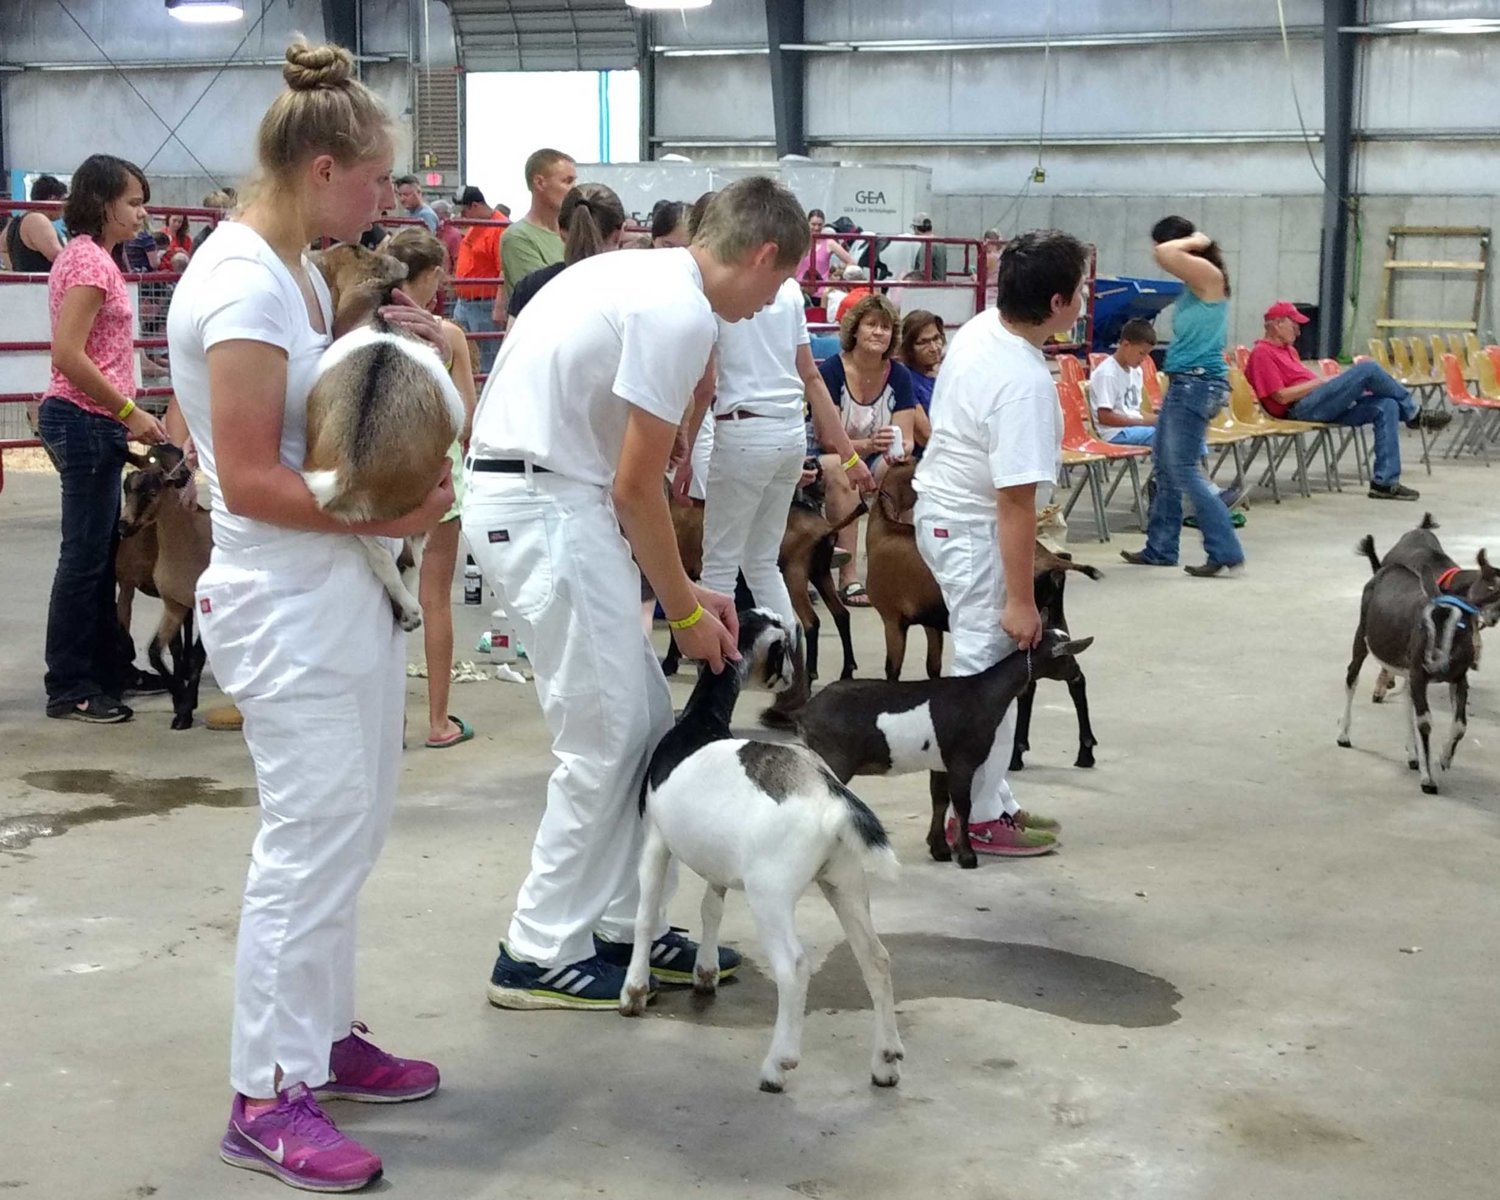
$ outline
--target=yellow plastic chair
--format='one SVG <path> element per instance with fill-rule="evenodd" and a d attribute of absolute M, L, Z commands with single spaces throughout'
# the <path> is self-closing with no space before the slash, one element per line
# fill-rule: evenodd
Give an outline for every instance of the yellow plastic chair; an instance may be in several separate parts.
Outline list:
<path fill-rule="evenodd" d="M 1393 368 L 1392 372 L 1403 385 L 1409 388 L 1424 388 L 1429 381 L 1420 377 L 1412 360 L 1409 343 L 1400 338 L 1392 337 L 1389 341 Z"/>
<path fill-rule="evenodd" d="M 1395 374 L 1385 340 L 1377 338 L 1371 338 L 1368 343 L 1370 348 L 1371 356 L 1378 365 L 1389 374 Z"/>
<path fill-rule="evenodd" d="M 1461 371 L 1466 379 L 1473 383 L 1477 377 L 1477 370 L 1470 360 L 1470 353 L 1463 336 L 1457 333 L 1449 333 L 1447 337 L 1448 352 L 1455 356 L 1460 365 Z M 1437 355 L 1435 362 L 1441 373 L 1442 367 L 1441 355 Z"/>
<path fill-rule="evenodd" d="M 1339 427 L 1324 423 L 1275 418 L 1264 410 L 1244 374 L 1236 368 L 1231 368 L 1229 375 L 1231 390 L 1231 406 L 1235 419 L 1243 425 L 1282 438 L 1280 446 L 1272 447 L 1267 471 L 1261 482 L 1271 484 L 1273 495 L 1280 501 L 1276 473 L 1289 450 L 1295 451 L 1299 489 L 1305 497 L 1310 497 L 1311 492 L 1308 470 L 1308 454 L 1302 437 L 1311 433 L 1315 439 L 1314 450 L 1321 444 L 1324 454 L 1325 472 L 1329 490 L 1342 490 L 1334 465 L 1331 431 Z"/>

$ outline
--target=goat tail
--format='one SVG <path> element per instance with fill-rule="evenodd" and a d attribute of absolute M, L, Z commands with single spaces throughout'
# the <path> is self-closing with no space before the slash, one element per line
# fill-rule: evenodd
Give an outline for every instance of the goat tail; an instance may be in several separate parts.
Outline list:
<path fill-rule="evenodd" d="M 832 802 L 825 811 L 824 828 L 846 851 L 868 871 L 883 879 L 894 881 L 899 875 L 899 861 L 890 843 L 887 832 L 876 814 L 848 788 L 825 770 L 824 778 L 829 788 Z"/>
<path fill-rule="evenodd" d="M 794 714 L 776 706 L 772 705 L 761 711 L 758 718 L 761 725 L 770 729 L 793 732 L 798 728 Z"/>
<path fill-rule="evenodd" d="M 1373 535 L 1367 534 L 1357 542 L 1356 552 L 1367 558 L 1371 565 L 1372 573 L 1377 572 L 1381 565 L 1380 557 L 1376 551 L 1374 542 Z"/>
<path fill-rule="evenodd" d="M 1419 527 L 1420 529 L 1429 530 L 1440 528 L 1439 524 L 1434 518 L 1430 512 L 1425 512 Z"/>

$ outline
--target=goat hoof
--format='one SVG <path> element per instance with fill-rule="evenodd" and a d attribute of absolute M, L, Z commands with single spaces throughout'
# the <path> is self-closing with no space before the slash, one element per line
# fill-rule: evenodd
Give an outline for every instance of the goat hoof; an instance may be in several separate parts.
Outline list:
<path fill-rule="evenodd" d="M 412 632 L 421 627 L 422 623 L 422 615 L 420 609 L 404 610 L 397 614 L 397 620 L 401 629 L 406 632 Z"/>
<path fill-rule="evenodd" d="M 1346 737 L 1337 738 L 1337 745 L 1342 748 L 1352 748 L 1352 741 Z"/>
<path fill-rule="evenodd" d="M 1025 764 L 1021 757 L 1017 755 L 1013 757 L 1009 766 L 1009 771 L 1014 772 L 1018 772 L 1024 770 Z"/>
<path fill-rule="evenodd" d="M 941 847 L 934 845 L 929 845 L 929 852 L 932 859 L 937 862 L 949 862 L 952 858 L 952 849 L 945 845 Z"/>
<path fill-rule="evenodd" d="M 643 1015 L 648 1001 L 649 989 L 643 986 L 634 986 L 627 984 L 620 998 L 619 1009 L 623 1016 L 632 1017 Z"/>
<path fill-rule="evenodd" d="M 694 993 L 701 996 L 713 996 L 717 993 L 719 976 L 717 969 L 708 969 L 696 968 L 693 989 Z"/>
<path fill-rule="evenodd" d="M 678 663 L 675 661 L 663 660 L 661 664 L 662 672 L 664 676 L 669 677 L 675 676 L 678 670 Z"/>
<path fill-rule="evenodd" d="M 1419 764 L 1418 760 L 1414 758 L 1407 759 L 1407 765 L 1409 770 L 1415 771 L 1419 770 Z"/>
<path fill-rule="evenodd" d="M 958 866 L 962 869 L 969 870 L 977 868 L 978 864 L 978 859 L 975 854 L 971 853 L 966 856 L 961 854 L 957 856 Z"/>
<path fill-rule="evenodd" d="M 194 721 L 192 714 L 182 714 L 173 716 L 171 724 L 171 730 L 184 730 L 192 728 Z"/>
<path fill-rule="evenodd" d="M 899 1070 L 893 1065 L 885 1073 L 872 1071 L 871 1081 L 874 1086 L 885 1088 L 892 1088 L 898 1086 L 900 1079 Z"/>
<path fill-rule="evenodd" d="M 1083 769 L 1093 769 L 1096 765 L 1094 756 L 1092 751 L 1081 752 L 1075 761 L 1075 767 Z"/>
<path fill-rule="evenodd" d="M 774 1094 L 781 1094 L 784 1090 L 784 1083 L 780 1081 L 762 1078 L 759 1084 L 759 1090 L 763 1092 Z"/>
<path fill-rule="evenodd" d="M 1421 789 L 1424 794 L 1433 795 L 1438 794 L 1439 789 L 1435 782 L 1425 782 L 1421 784 Z"/>

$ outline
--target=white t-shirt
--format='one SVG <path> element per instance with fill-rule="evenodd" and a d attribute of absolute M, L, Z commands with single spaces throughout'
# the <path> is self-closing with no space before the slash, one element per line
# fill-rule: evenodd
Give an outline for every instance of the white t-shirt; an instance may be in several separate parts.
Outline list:
<path fill-rule="evenodd" d="M 573 480 L 608 487 L 613 482 L 631 406 L 675 425 L 682 419 L 714 345 L 718 328 L 695 261 L 687 248 L 638 253 L 606 253 L 575 263 L 540 289 L 511 326 L 478 403 L 470 449 L 473 458 L 530 458 L 538 465 Z"/>
<path fill-rule="evenodd" d="M 804 386 L 796 367 L 798 347 L 810 344 L 800 285 L 789 279 L 783 284 L 772 303 L 747 320 L 732 323 L 718 320 L 718 368 L 714 415 L 723 415 L 741 409 L 766 417 L 782 417 L 799 424 L 803 421 Z"/>
<path fill-rule="evenodd" d="M 1124 427 L 1107 425 L 1097 422 L 1097 413 L 1104 409 L 1112 410 L 1122 416 L 1139 419 L 1141 415 L 1144 371 L 1142 367 L 1124 368 L 1112 354 L 1094 368 L 1090 376 L 1088 393 L 1096 418 L 1096 425 L 1100 436 L 1106 440 L 1116 440 Z"/>
<path fill-rule="evenodd" d="M 1055 384 L 1041 351 L 1004 327 L 997 311 L 989 310 L 970 319 L 949 344 L 929 408 L 933 431 L 913 482 L 929 510 L 960 518 L 996 520 L 996 490 L 1033 483 L 1039 484 L 1038 503 L 1049 493 L 1059 468 L 1063 421 Z"/>
<path fill-rule="evenodd" d="M 302 542 L 310 545 L 338 535 L 288 529 L 234 514 L 225 505 L 220 487 L 210 414 L 207 350 L 224 341 L 245 340 L 274 345 L 287 353 L 287 379 L 280 448 L 281 463 L 300 471 L 306 455 L 306 404 L 320 358 L 332 339 L 311 326 L 304 294 L 289 270 L 259 233 L 238 222 L 225 220 L 198 250 L 174 290 L 166 325 L 174 390 L 195 445 L 210 489 L 214 543 L 220 549 L 237 550 Z M 332 299 L 320 272 L 305 256 L 303 262 L 322 312 L 325 329 L 333 328 Z"/>

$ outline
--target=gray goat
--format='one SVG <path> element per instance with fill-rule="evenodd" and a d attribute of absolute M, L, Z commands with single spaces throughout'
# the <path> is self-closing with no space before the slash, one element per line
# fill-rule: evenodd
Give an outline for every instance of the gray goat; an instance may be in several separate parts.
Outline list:
<path fill-rule="evenodd" d="M 1467 674 L 1477 663 L 1479 628 L 1500 622 L 1500 572 L 1491 566 L 1483 549 L 1477 554 L 1478 569 L 1461 569 L 1443 550 L 1433 531 L 1438 525 L 1428 513 L 1419 527 L 1404 534 L 1382 560 L 1375 551 L 1373 537 L 1367 534 L 1358 544 L 1358 551 L 1369 559 L 1374 574 L 1363 590 L 1360 616 L 1346 677 L 1346 704 L 1337 743 L 1347 749 L 1354 693 L 1365 657 L 1372 654 L 1387 672 L 1407 677 L 1411 718 L 1407 766 L 1419 771 L 1423 793 L 1438 792 L 1432 773 L 1429 741 L 1432 722 L 1427 693 L 1429 684 L 1448 683 L 1454 714 L 1448 740 L 1438 763 L 1446 771 L 1466 730 Z"/>

